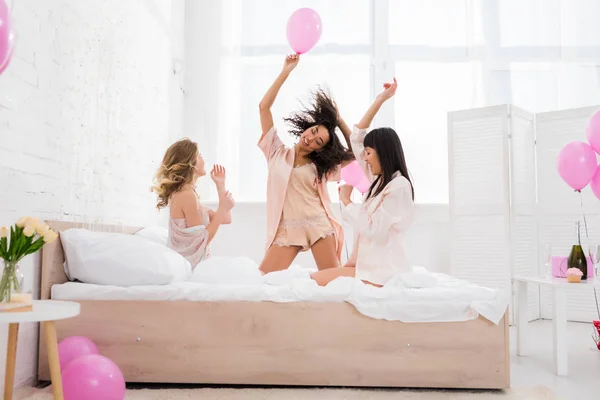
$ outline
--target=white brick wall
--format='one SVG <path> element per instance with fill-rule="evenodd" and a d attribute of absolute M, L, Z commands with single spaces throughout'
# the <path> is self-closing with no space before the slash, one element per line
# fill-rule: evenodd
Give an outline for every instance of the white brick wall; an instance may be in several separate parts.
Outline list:
<path fill-rule="evenodd" d="M 181 59 L 181 44 L 171 47 L 165 27 L 172 25 L 171 36 L 178 40 L 183 37 L 183 1 L 153 0 L 18 0 L 14 2 L 13 16 L 17 37 L 15 53 L 11 65 L 0 78 L 0 225 L 12 224 L 20 215 L 34 215 L 40 218 L 135 225 L 157 222 L 158 216 L 153 206 L 155 200 L 149 190 L 153 173 L 171 139 L 180 135 L 182 102 L 181 77 L 173 75 L 173 57 Z M 37 327 L 31 323 L 20 328 L 16 381 L 17 385 L 33 380 L 36 375 Z M 27 279 L 26 287 L 38 289 L 39 272 L 36 257 L 30 257 L 21 263 Z M 3 377 L 6 342 L 6 326 L 0 328 L 0 370 Z"/>

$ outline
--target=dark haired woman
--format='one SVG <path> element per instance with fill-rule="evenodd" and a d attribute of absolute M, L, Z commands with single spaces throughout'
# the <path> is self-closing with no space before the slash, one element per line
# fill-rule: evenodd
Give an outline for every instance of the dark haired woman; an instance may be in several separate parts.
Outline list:
<path fill-rule="evenodd" d="M 391 128 L 375 128 L 367 134 L 366 130 L 383 103 L 395 94 L 397 84 L 395 78 L 393 82 L 384 84 L 384 91 L 379 94 L 360 122 L 355 127 L 351 136 L 352 148 L 365 174 L 370 180 L 371 186 L 364 196 L 362 204 L 353 204 L 350 198 L 352 187 L 345 185 L 340 188 L 340 200 L 345 206 L 343 213 L 344 220 L 352 226 L 358 236 L 352 256 L 347 264 L 342 268 L 315 272 L 311 277 L 323 286 L 340 276 L 355 277 L 368 284 L 382 286 L 397 273 L 412 271 L 404 245 L 405 233 L 411 225 L 414 217 L 414 192 L 407 168 L 403 149 L 397 133 Z"/>
<path fill-rule="evenodd" d="M 320 90 L 315 93 L 311 106 L 284 119 L 291 126 L 290 133 L 299 139 L 295 146 L 288 148 L 281 141 L 274 126 L 271 108 L 282 85 L 300 60 L 298 55 L 286 56 L 282 71 L 261 100 L 259 108 L 262 134 L 258 144 L 268 161 L 267 204 L 267 235 L 266 252 L 260 267 L 263 274 L 288 268 L 300 251 L 311 250 L 319 270 L 340 266 L 340 258 L 343 241 L 342 227 L 334 218 L 326 185 L 327 181 L 339 181 L 340 168 L 352 161 L 355 157 L 341 142 L 335 131 L 338 126 L 343 133 L 349 146 L 350 129 L 339 116 L 336 105 L 328 94 Z"/>

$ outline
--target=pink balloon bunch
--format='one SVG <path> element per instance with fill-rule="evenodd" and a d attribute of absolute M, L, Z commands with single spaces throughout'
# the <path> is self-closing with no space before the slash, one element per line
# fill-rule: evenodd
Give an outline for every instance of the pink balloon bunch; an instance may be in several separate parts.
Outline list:
<path fill-rule="evenodd" d="M 12 27 L 12 19 L 9 8 L 4 0 L 0 0 L 0 74 L 3 73 L 9 64 L 12 56 L 14 45 L 14 33 Z"/>
<path fill-rule="evenodd" d="M 341 176 L 344 181 L 348 184 L 354 187 L 358 190 L 363 194 L 368 190 L 370 186 L 370 182 L 364 174 L 360 166 L 357 161 L 353 161 L 341 170 Z"/>
<path fill-rule="evenodd" d="M 288 43 L 297 54 L 302 54 L 307 52 L 313 48 L 321 37 L 322 29 L 321 19 L 318 13 L 312 9 L 308 8 L 300 8 L 291 15 L 288 21 L 286 30 Z"/>
<path fill-rule="evenodd" d="M 80 399 L 93 400 L 123 400 L 125 396 L 125 383 L 124 378 L 118 366 L 109 359 L 99 354 L 97 346 L 88 338 L 81 336 L 72 336 L 64 339 L 58 344 L 60 366 L 62 375 L 64 400 L 76 400 Z"/>
<path fill-rule="evenodd" d="M 588 123 L 586 133 L 588 143 L 577 141 L 569 143 L 563 147 L 558 156 L 557 161 L 557 168 L 560 176 L 570 187 L 579 192 L 589 184 L 595 196 L 600 200 L 600 165 L 598 165 L 596 154 L 600 154 L 600 110 L 597 110 L 591 117 Z"/>

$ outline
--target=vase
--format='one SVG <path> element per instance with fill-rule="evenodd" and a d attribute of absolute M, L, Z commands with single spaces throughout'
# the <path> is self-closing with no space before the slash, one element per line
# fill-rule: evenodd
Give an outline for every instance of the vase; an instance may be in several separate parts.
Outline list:
<path fill-rule="evenodd" d="M 22 292 L 24 277 L 20 270 L 19 263 L 18 261 L 10 261 L 4 260 L 4 266 L 1 279 L 0 277 L 0 303 L 10 303 L 13 294 Z"/>

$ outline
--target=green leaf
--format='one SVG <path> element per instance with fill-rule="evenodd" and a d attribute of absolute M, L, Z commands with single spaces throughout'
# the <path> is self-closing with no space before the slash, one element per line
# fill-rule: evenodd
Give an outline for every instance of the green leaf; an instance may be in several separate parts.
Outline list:
<path fill-rule="evenodd" d="M 32 244 L 35 234 L 29 237 L 23 236 L 22 242 L 18 250 L 17 257 L 20 258 L 24 255 L 28 253 L 27 252 Z"/>
<path fill-rule="evenodd" d="M 11 226 L 10 233 L 10 242 L 8 250 L 8 254 L 7 259 L 9 259 L 9 261 L 14 254 L 14 251 L 15 243 L 17 239 L 17 235 L 15 231 L 16 225 L 15 226 Z"/>
<path fill-rule="evenodd" d="M 25 236 L 22 232 L 17 234 L 17 239 L 15 242 L 15 246 L 13 254 L 16 260 L 17 259 L 18 259 L 19 254 L 23 244 Z"/>
<path fill-rule="evenodd" d="M 0 239 L 0 251 L 2 252 L 3 256 L 4 259 L 7 254 L 7 250 L 8 240 L 6 237 Z"/>
<path fill-rule="evenodd" d="M 17 260 L 21 251 L 26 238 L 24 234 L 24 229 L 19 227 L 16 224 L 14 227 L 14 240 L 11 236 L 11 260 Z"/>
<path fill-rule="evenodd" d="M 41 236 L 39 239 L 34 242 L 33 243 L 23 255 L 23 256 L 35 253 L 36 252 L 42 248 L 44 244 L 43 238 Z"/>

